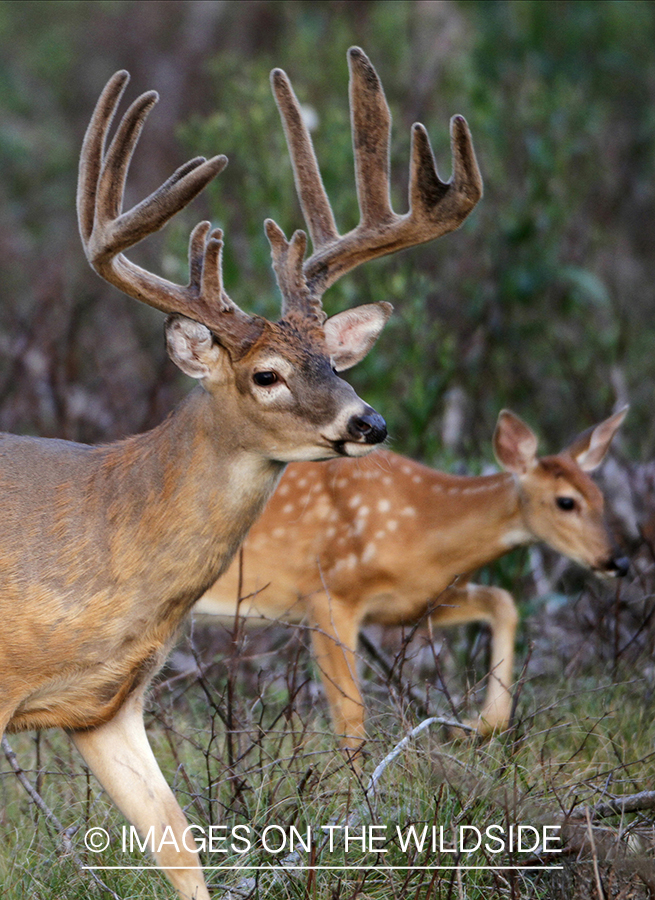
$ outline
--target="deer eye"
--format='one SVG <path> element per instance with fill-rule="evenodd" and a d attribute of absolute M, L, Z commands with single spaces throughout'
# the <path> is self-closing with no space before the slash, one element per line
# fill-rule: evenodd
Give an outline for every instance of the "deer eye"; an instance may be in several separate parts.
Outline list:
<path fill-rule="evenodd" d="M 561 496 L 556 498 L 556 503 L 559 509 L 563 511 L 572 511 L 576 508 L 576 503 L 573 498 L 569 497 Z"/>
<path fill-rule="evenodd" d="M 256 385 L 264 387 L 269 386 L 277 383 L 279 380 L 278 374 L 274 371 L 262 371 L 253 373 L 253 380 Z"/>

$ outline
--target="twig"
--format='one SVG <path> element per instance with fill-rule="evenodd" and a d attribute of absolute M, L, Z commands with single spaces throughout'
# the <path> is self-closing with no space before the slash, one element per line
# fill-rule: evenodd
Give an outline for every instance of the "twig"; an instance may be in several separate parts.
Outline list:
<path fill-rule="evenodd" d="M 385 771 L 389 764 L 395 760 L 415 737 L 432 725 L 436 724 L 465 729 L 473 732 L 474 728 L 440 717 L 430 717 L 422 722 L 408 733 L 378 765 L 373 772 L 365 789 L 365 794 L 374 793 L 378 782 L 380 778 Z"/>
<path fill-rule="evenodd" d="M 89 870 L 73 848 L 71 836 L 77 831 L 77 827 L 65 828 L 54 812 L 50 809 L 41 796 L 31 783 L 22 769 L 15 754 L 6 737 L 3 736 L 1 743 L 4 754 L 19 781 L 30 797 L 33 802 L 59 833 L 66 855 L 70 857 L 81 873 L 89 874 L 102 890 L 106 891 L 115 900 L 121 900 L 120 896 L 105 884 L 93 870 Z"/>
<path fill-rule="evenodd" d="M 599 869 L 598 860 L 589 810 L 587 808 L 586 814 L 588 833 L 592 854 L 592 861 L 598 896 L 598 900 L 606 900 Z"/>

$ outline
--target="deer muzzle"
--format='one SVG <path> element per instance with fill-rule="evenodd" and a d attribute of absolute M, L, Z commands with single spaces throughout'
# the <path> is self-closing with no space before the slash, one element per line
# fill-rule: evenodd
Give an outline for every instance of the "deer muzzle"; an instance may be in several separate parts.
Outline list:
<path fill-rule="evenodd" d="M 350 439 L 356 442 L 370 444 L 377 444 L 383 442 L 387 436 L 386 421 L 370 407 L 363 415 L 356 415 L 352 416 L 347 425 L 347 431 Z"/>

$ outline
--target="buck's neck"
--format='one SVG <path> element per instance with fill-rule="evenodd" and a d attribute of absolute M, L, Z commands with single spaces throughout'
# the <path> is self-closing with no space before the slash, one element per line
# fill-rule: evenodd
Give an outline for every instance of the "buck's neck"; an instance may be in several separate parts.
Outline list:
<path fill-rule="evenodd" d="M 529 543 L 534 539 L 523 522 L 519 489 L 513 476 L 505 473 L 475 477 L 457 477 L 433 471 L 426 479 L 428 483 L 423 495 L 427 504 L 430 521 L 429 529 L 441 564 L 447 564 L 454 574 L 469 572 L 494 560 L 515 547 Z"/>
<path fill-rule="evenodd" d="M 196 388 L 162 424 L 151 431 L 99 449 L 88 496 L 91 504 L 96 496 L 102 496 L 106 505 L 112 555 L 119 566 L 128 565 L 133 558 L 138 569 L 146 562 L 149 567 L 165 569 L 169 580 L 166 594 L 184 591 L 198 596 L 225 568 L 274 489 L 285 465 L 271 461 L 255 449 L 249 448 L 227 395 L 224 405 L 218 410 L 212 397 L 201 388 Z"/>

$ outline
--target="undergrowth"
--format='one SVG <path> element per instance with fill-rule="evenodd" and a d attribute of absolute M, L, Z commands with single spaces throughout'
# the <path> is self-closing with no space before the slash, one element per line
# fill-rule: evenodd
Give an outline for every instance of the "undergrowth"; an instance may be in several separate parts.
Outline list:
<path fill-rule="evenodd" d="M 388 634 L 384 650 L 402 676 L 384 678 L 377 663 L 365 657 L 368 744 L 359 769 L 335 746 L 302 629 L 272 628 L 219 638 L 220 628 L 204 626 L 184 638 L 177 665 L 191 673 L 168 669 L 152 693 L 147 729 L 159 762 L 198 836 L 214 842 L 201 853 L 212 895 L 235 897 L 458 900 L 462 898 L 653 897 L 655 822 L 652 805 L 624 815 L 602 816 L 602 804 L 615 797 L 644 796 L 655 781 L 655 702 L 652 679 L 634 663 L 619 670 L 532 676 L 529 656 L 515 688 L 516 706 L 511 728 L 488 741 L 454 740 L 446 727 L 432 722 L 386 765 L 374 790 L 368 785 L 372 771 L 417 724 L 434 715 L 449 719 L 475 706 L 484 680 L 460 658 L 457 643 L 436 647 L 441 673 L 427 673 L 420 635 Z M 0 876 L 5 900 L 75 900 L 79 897 L 170 898 L 174 892 L 137 843 L 126 824 L 89 775 L 64 734 L 13 735 L 10 742 L 26 775 L 66 830 L 63 836 L 32 803 L 3 756 L 0 768 L 1 831 Z M 96 854 L 85 847 L 85 836 L 93 828 L 106 830 L 110 847 Z M 145 868 L 102 869 L 96 873 L 110 892 L 99 886 L 86 866 Z M 448 685 L 448 698 L 438 688 L 440 677 Z"/>

